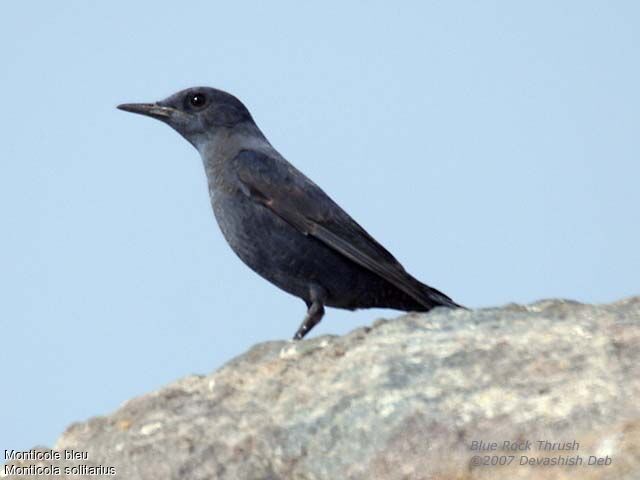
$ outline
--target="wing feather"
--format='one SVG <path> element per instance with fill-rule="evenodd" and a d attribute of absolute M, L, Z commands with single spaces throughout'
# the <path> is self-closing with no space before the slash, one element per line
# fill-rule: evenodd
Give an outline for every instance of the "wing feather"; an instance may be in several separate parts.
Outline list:
<path fill-rule="evenodd" d="M 318 186 L 282 158 L 250 150 L 243 150 L 234 158 L 235 170 L 241 183 L 243 192 L 272 211 L 303 234 L 313 236 L 342 255 L 391 283 L 427 308 L 439 305 L 458 306 L 450 298 L 438 291 L 421 283 L 406 272 L 394 256 L 375 240 L 323 191 Z"/>

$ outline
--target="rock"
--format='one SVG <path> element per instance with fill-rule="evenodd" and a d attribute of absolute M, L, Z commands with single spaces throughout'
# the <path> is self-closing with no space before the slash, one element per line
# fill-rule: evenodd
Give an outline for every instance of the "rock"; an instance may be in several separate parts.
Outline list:
<path fill-rule="evenodd" d="M 412 479 L 640 479 L 640 296 L 597 307 L 559 299 L 473 311 L 438 309 L 428 314 L 409 314 L 392 321 L 379 321 L 341 337 L 325 336 L 296 343 L 286 341 L 261 343 L 208 376 L 190 376 L 152 393 L 128 401 L 113 414 L 71 425 L 50 452 L 86 452 L 87 459 L 72 460 L 13 461 L 4 467 L 59 466 L 61 475 L 20 476 L 24 478 L 110 478 L 90 474 L 86 466 L 115 469 L 116 477 L 129 480 L 148 479 L 306 479 Z M 583 463 L 571 466 L 535 466 L 545 458 Z M 64 467 L 85 465 L 85 471 L 64 472 Z M 510 465 L 473 465 L 485 462 L 508 462 L 513 455 Z"/>

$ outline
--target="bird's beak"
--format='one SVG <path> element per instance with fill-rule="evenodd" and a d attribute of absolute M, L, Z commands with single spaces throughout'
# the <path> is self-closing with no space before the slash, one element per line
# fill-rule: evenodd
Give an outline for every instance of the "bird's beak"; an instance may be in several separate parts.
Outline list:
<path fill-rule="evenodd" d="M 148 116 L 162 120 L 166 120 L 172 116 L 176 111 L 174 108 L 162 106 L 154 103 L 129 103 L 127 104 L 122 104 L 117 106 L 118 109 L 125 111 Z"/>

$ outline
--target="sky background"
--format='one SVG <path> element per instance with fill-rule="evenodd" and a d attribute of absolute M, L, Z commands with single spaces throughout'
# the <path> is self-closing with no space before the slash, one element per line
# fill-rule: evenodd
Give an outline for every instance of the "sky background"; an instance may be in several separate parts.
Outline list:
<path fill-rule="evenodd" d="M 469 307 L 485 307 L 558 296 L 586 302 L 609 302 L 640 292 L 640 3 L 591 1 L 315 2 L 23 2 L 3 2 L 0 8 L 0 359 L 2 371 L 0 402 L 0 451 L 52 444 L 69 423 L 113 411 L 124 401 L 192 373 L 207 374 L 257 342 L 290 338 L 304 315 L 304 304 L 261 279 L 238 260 L 223 239 L 211 212 L 203 169 L 197 151 L 162 123 L 116 110 L 117 103 L 156 101 L 188 86 L 209 85 L 231 91 L 243 101 L 274 146 L 317 183 L 399 259 L 411 273 Z M 343 333 L 398 312 L 372 310 L 353 313 L 330 309 L 312 335 Z"/>

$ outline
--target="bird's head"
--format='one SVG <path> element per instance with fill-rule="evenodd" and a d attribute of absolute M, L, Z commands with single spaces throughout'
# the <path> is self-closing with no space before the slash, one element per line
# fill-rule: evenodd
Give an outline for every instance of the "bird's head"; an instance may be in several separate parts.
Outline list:
<path fill-rule="evenodd" d="M 226 92 L 208 87 L 195 87 L 180 91 L 163 100 L 153 103 L 132 103 L 118 105 L 119 109 L 152 117 L 162 121 L 172 127 L 193 145 L 197 148 L 222 128 L 232 128 L 240 124 L 253 121 L 248 109 L 234 96 Z"/>

